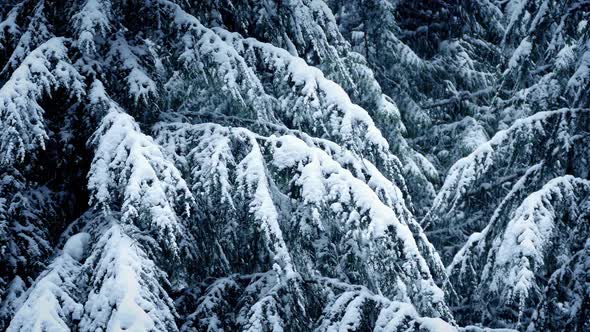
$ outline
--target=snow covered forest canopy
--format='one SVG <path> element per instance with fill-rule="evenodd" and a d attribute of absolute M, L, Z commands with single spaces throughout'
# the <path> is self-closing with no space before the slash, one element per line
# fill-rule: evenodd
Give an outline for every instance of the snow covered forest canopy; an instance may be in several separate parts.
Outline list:
<path fill-rule="evenodd" d="M 22 332 L 201 331 L 465 331 L 590 331 L 590 1 L 577 0 L 0 0 L 0 331 Z"/>

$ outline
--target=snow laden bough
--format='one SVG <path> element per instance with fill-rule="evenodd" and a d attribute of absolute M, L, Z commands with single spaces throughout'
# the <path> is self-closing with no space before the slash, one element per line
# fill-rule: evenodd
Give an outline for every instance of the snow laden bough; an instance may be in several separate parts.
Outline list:
<path fill-rule="evenodd" d="M 214 124 L 169 123 L 156 126 L 157 140 L 170 154 L 191 184 L 199 210 L 209 214 L 203 228 L 212 232 L 196 236 L 206 237 L 201 242 L 207 245 L 200 250 L 208 261 L 208 273 L 222 275 L 240 273 L 237 289 L 248 288 L 243 283 L 251 282 L 243 273 L 254 274 L 256 280 L 264 270 L 273 275 L 274 285 L 268 289 L 272 294 L 290 289 L 291 309 L 302 304 L 308 314 L 321 311 L 324 305 L 306 294 L 325 294 L 318 280 L 326 277 L 354 284 L 364 284 L 374 292 L 413 303 L 420 313 L 449 319 L 450 313 L 444 302 L 444 293 L 434 282 L 429 264 L 443 281 L 445 272 L 439 270 L 442 264 L 405 206 L 399 189 L 383 177 L 371 163 L 329 141 L 292 135 L 263 137 L 243 128 L 229 128 Z M 299 321 L 314 325 L 314 320 L 304 316 Z M 236 221 L 245 219 L 245 224 L 236 225 Z M 285 316 L 281 316 L 281 324 L 287 324 Z M 253 257 L 249 262 L 244 262 L 244 257 Z"/>
<path fill-rule="evenodd" d="M 46 271 L 42 273 L 28 290 L 18 298 L 21 303 L 6 331 L 68 331 L 72 330 L 87 331 L 105 330 L 160 331 L 176 331 L 175 321 L 176 315 L 173 304 L 162 287 L 165 276 L 148 257 L 142 246 L 125 233 L 132 232 L 133 226 L 121 226 L 115 215 L 104 217 L 91 214 L 87 214 L 75 223 L 83 231 L 70 237 L 65 243 L 61 252 L 54 259 Z"/>
<path fill-rule="evenodd" d="M 420 330 L 455 329 L 440 319 L 421 318 L 410 302 L 417 302 L 419 310 L 433 316 L 450 317 L 440 290 L 429 276 L 429 271 L 407 224 L 397 219 L 392 208 L 403 209 L 401 193 L 371 166 L 366 167 L 349 152 L 328 141 L 319 140 L 319 144 L 364 176 L 370 177 L 368 185 L 345 169 L 326 152 L 293 136 L 263 138 L 239 127 L 231 130 L 214 124 L 189 125 L 172 123 L 155 130 L 164 149 L 173 152 L 186 148 L 188 153 L 174 155 L 175 163 L 186 166 L 193 192 L 210 197 L 203 186 L 218 181 L 224 185 L 208 187 L 230 189 L 235 185 L 235 190 L 222 192 L 231 215 L 247 214 L 252 216 L 252 222 L 237 227 L 252 228 L 251 233 L 262 233 L 258 239 L 241 236 L 238 241 L 260 244 L 259 251 L 221 252 L 212 257 L 225 257 L 218 262 L 206 262 L 208 267 L 225 264 L 225 273 L 237 266 L 241 273 L 235 282 L 216 291 L 216 285 L 229 277 L 219 278 L 195 303 L 200 303 L 181 327 L 188 330 L 195 324 L 231 327 L 255 331 L 317 326 L 319 330 L 329 330 L 333 324 L 360 328 L 373 324 Z M 145 238 L 153 229 L 166 228 L 146 225 L 107 211 L 109 218 L 90 216 L 73 224 L 66 235 L 79 228 L 83 231 L 67 240 L 63 251 L 25 293 L 14 299 L 15 314 L 8 327 L 8 331 L 23 331 L 29 328 L 76 328 L 91 331 L 98 327 L 174 331 L 176 315 L 170 296 L 162 286 L 167 284 L 165 274 L 149 257 L 154 256 L 153 249 L 146 250 Z M 145 158 L 148 163 L 141 170 L 148 181 L 152 167 L 162 168 L 158 161 L 163 156 L 154 143 L 140 135 L 130 116 L 119 113 L 116 107 L 109 110 L 96 134 L 99 152 L 105 145 L 112 145 L 113 155 L 131 168 Z M 281 220 L 278 216 L 289 216 L 289 212 L 280 207 L 285 199 L 280 197 L 279 184 L 300 192 L 298 212 L 310 218 Z M 235 300 L 238 306 L 231 305 L 238 318 L 234 321 L 218 320 L 219 309 L 214 301 L 221 291 L 240 294 Z M 273 170 L 267 167 L 259 140 L 267 142 L 272 152 L 269 162 L 277 173 L 294 172 L 293 180 L 281 183 L 268 177 Z M 101 174 L 117 165 L 101 153 L 94 158 L 92 174 Z M 375 291 L 322 277 L 331 270 L 340 271 L 335 277 L 352 282 L 366 283 L 366 277 L 383 276 L 367 282 Z M 114 188 L 100 182 L 117 177 L 116 173 L 108 177 L 91 177 L 96 196 Z M 314 267 L 312 260 L 305 261 L 308 255 L 329 256 L 337 264 Z M 221 241 L 228 232 L 219 235 L 207 232 L 194 235 L 204 244 Z M 258 266 L 228 261 L 228 257 L 258 257 Z M 309 239 L 314 250 L 303 255 L 304 248 L 292 248 L 302 239 Z M 160 184 L 157 174 L 154 179 L 138 186 L 153 191 L 153 186 Z M 364 313 L 367 307 L 381 312 L 376 322 Z M 281 227 L 292 227 L 296 230 L 289 240 L 284 237 Z M 220 223 L 222 227 L 239 218 L 227 220 L 205 219 L 205 223 Z M 321 303 L 311 303 L 310 294 L 325 294 Z M 240 146 L 244 155 L 242 159 L 222 152 L 239 150 Z M 190 143 L 174 145 L 184 138 L 197 140 L 195 149 Z M 391 207 L 381 202 L 369 185 L 381 193 Z M 121 145 L 126 140 L 142 143 L 137 147 Z M 306 311 L 322 312 L 317 322 Z M 393 302 L 373 292 L 386 293 L 398 302 Z M 350 295 L 358 298 L 347 305 L 341 304 Z M 231 248 L 237 244 L 222 243 L 217 249 Z M 288 191 L 282 195 L 297 200 L 298 195 Z M 344 292 L 331 305 L 332 293 Z M 204 210 L 214 210 L 219 207 L 197 204 Z M 133 196 L 123 196 L 123 208 Z M 111 122 L 110 116 L 118 116 L 117 127 Z M 388 287 L 384 281 L 396 282 L 396 288 Z M 130 127 L 123 131 L 115 129 L 128 123 Z M 226 176 L 234 172 L 236 184 Z M 137 186 L 132 182 L 125 184 L 130 190 Z M 305 220 L 308 225 L 288 224 Z M 101 91 L 95 83 L 94 97 Z M 291 255 L 299 249 L 297 262 Z M 148 200 L 142 204 L 162 204 Z M 156 233 L 147 238 L 160 239 Z M 250 267 L 252 274 L 243 273 Z M 96 243 L 90 250 L 88 243 Z M 343 292 L 342 287 L 353 288 Z M 326 248 L 318 246 L 324 241 Z"/>
<path fill-rule="evenodd" d="M 470 309 L 455 311 L 467 323 L 494 324 L 525 329 L 540 301 L 552 301 L 544 298 L 546 280 L 575 252 L 584 247 L 580 240 L 585 238 L 585 201 L 587 197 L 588 151 L 587 135 L 582 134 L 588 127 L 588 109 L 564 109 L 550 112 L 542 112 L 518 121 L 510 128 L 497 134 L 486 144 L 481 146 L 469 156 L 459 161 L 452 167 L 432 209 L 424 221 L 437 245 L 443 248 L 451 243 L 465 243 L 459 251 L 456 246 L 450 249 L 458 251 L 447 269 L 452 283 L 459 292 L 459 308 L 473 305 L 482 311 Z"/>
<path fill-rule="evenodd" d="M 520 180 L 536 167 L 535 179 L 531 175 L 524 188 L 518 189 L 524 195 L 538 190 L 548 181 L 557 176 L 568 174 L 583 178 L 587 177 L 589 165 L 588 135 L 583 134 L 590 126 L 590 111 L 586 109 L 562 109 L 556 111 L 540 112 L 530 117 L 518 120 L 508 129 L 500 131 L 489 141 L 479 147 L 468 156 L 459 160 L 451 167 L 430 211 L 422 221 L 422 225 L 446 262 L 450 262 L 453 256 L 472 233 L 480 231 L 487 225 L 489 218 L 507 195 L 518 186 Z"/>
<path fill-rule="evenodd" d="M 327 138 L 366 156 L 380 166 L 383 161 L 396 164 L 393 170 L 385 171 L 386 165 L 381 169 L 389 176 L 393 178 L 403 191 L 408 184 L 412 197 L 424 196 L 430 199 L 435 193 L 431 183 L 438 177 L 432 165 L 421 155 L 412 149 L 401 135 L 404 131 L 397 108 L 390 98 L 382 94 L 369 69 L 362 63 L 349 62 L 354 53 L 346 51 L 343 60 L 333 56 L 342 50 L 345 40 L 334 41 L 334 46 L 317 45 L 310 50 L 301 39 L 299 30 L 312 31 L 318 28 L 285 27 L 296 30 L 296 48 L 321 54 L 302 57 L 323 60 L 318 66 L 322 71 L 312 68 L 290 51 L 250 38 L 246 38 L 219 27 L 211 29 L 204 28 L 196 19 L 173 6 L 176 17 L 177 31 L 184 43 L 180 60 L 184 67 L 191 69 L 191 84 L 187 87 L 178 82 L 185 74 L 181 71 L 166 84 L 173 93 L 171 99 L 186 107 L 187 91 L 203 110 L 212 110 L 212 114 L 203 111 L 201 116 L 219 121 L 220 106 L 223 113 L 232 115 L 239 111 L 242 122 L 244 114 L 256 115 L 256 121 L 260 127 L 275 127 L 278 121 L 290 128 L 298 128 L 317 137 Z M 392 149 L 396 154 L 395 160 L 381 156 L 382 137 L 371 129 L 374 125 L 373 118 L 392 144 L 386 150 Z M 301 5 L 287 4 L 271 4 L 279 6 L 297 6 L 291 13 L 296 16 L 294 24 L 309 25 L 300 15 L 307 17 L 307 2 L 303 0 Z M 351 127 L 367 125 L 367 133 L 360 136 L 351 134 Z M 321 35 L 314 43 L 324 39 L 339 38 L 337 32 L 323 33 L 313 32 Z M 312 2 L 316 11 L 322 12 L 327 9 L 317 2 Z M 334 28 L 329 20 L 320 22 L 331 32 Z M 359 112 L 359 107 L 350 105 L 350 101 L 363 107 L 367 110 Z M 372 87 L 364 89 L 364 82 L 373 82 Z M 314 19 L 324 16 L 319 13 Z M 195 82 L 203 85 L 196 88 Z M 398 164 L 400 159 L 405 167 Z"/>
<path fill-rule="evenodd" d="M 461 294 L 466 301 L 480 301 L 476 299 L 486 298 L 494 313 L 488 312 L 475 313 L 473 317 L 482 316 L 485 321 L 497 324 L 502 321 L 520 329 L 533 329 L 544 324 L 575 324 L 584 324 L 582 319 L 578 322 L 565 319 L 560 315 L 569 315 L 566 311 L 571 309 L 574 315 L 588 315 L 583 306 L 578 308 L 579 302 L 588 297 L 585 289 L 574 286 L 570 289 L 566 283 L 557 291 L 554 279 L 559 278 L 585 249 L 588 232 L 588 199 L 590 192 L 590 182 L 568 175 L 553 179 L 539 190 L 527 196 L 520 204 L 509 209 L 508 197 L 496 211 L 490 223 L 482 232 L 473 234 L 467 243 L 455 257 L 448 270 L 455 285 L 476 285 L 475 289 Z M 563 311 L 555 310 L 548 314 L 546 306 L 550 302 L 563 304 Z M 572 280 L 573 285 L 581 280 Z M 579 277 L 584 280 L 583 274 Z"/>

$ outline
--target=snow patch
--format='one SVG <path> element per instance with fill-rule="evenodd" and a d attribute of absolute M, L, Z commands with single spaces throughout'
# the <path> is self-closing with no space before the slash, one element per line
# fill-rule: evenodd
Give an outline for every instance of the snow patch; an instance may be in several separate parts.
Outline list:
<path fill-rule="evenodd" d="M 86 251 L 88 246 L 88 243 L 90 239 L 90 234 L 82 232 L 74 235 L 69 238 L 65 244 L 63 250 L 64 253 L 67 254 L 77 261 L 81 261 L 85 256 Z"/>

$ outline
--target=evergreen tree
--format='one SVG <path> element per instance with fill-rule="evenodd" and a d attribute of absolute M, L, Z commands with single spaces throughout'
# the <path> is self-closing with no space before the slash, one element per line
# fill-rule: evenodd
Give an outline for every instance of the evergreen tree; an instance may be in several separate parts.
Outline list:
<path fill-rule="evenodd" d="M 0 7 L 0 331 L 489 331 L 494 328 L 533 331 L 588 330 L 588 278 L 590 159 L 588 3 L 582 0 L 434 1 L 376 0 L 204 1 L 147 0 L 7 0 Z"/>
<path fill-rule="evenodd" d="M 434 330 L 434 323 L 454 329 L 453 317 L 446 301 L 452 290 L 441 260 L 414 217 L 411 193 L 407 188 L 403 160 L 414 160 L 432 166 L 406 143 L 399 130 L 394 142 L 406 148 L 394 150 L 379 128 L 387 120 L 389 128 L 404 128 L 395 105 L 382 91 L 362 56 L 350 51 L 327 5 L 317 2 L 235 2 L 234 12 L 213 1 L 181 5 L 167 0 L 116 2 L 106 0 L 60 1 L 21 1 L 6 12 L 2 25 L 2 86 L 0 154 L 4 163 L 6 200 L 2 200 L 2 244 L 12 252 L 2 276 L 2 325 L 12 331 L 93 330 L 176 331 L 237 329 L 246 331 L 326 329 L 338 323 L 358 329 L 379 324 L 384 327 L 399 316 L 404 328 Z M 337 305 L 334 298 L 348 293 L 360 296 L 352 306 Z M 34 191 L 49 189 L 32 203 L 19 203 L 29 188 Z M 47 168 L 55 165 L 55 170 L 77 170 L 59 178 Z M 51 224 L 42 221 L 57 214 L 68 222 Z M 13 233 L 31 235 L 27 249 Z M 79 196 L 70 207 L 63 201 Z M 287 21 L 281 13 L 293 13 Z M 19 229 L 26 222 L 26 233 Z"/>

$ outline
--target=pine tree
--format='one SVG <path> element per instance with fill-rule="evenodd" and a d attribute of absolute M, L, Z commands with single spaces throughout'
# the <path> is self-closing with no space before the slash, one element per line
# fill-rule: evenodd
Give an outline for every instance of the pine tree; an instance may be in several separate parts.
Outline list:
<path fill-rule="evenodd" d="M 7 0 L 0 7 L 0 329 L 11 331 L 481 331 L 495 328 L 534 331 L 586 330 L 588 317 L 588 223 L 590 183 L 588 87 L 589 79 L 588 4 L 581 0 L 438 1 L 430 2 L 375 0 L 210 1 L 136 0 Z"/>
<path fill-rule="evenodd" d="M 423 223 L 429 237 L 441 252 L 444 261 L 452 262 L 447 268 L 455 289 L 460 289 L 458 306 L 470 309 L 455 312 L 461 322 L 513 327 L 522 330 L 536 330 L 544 326 L 549 330 L 561 330 L 567 323 L 571 330 L 583 330 L 583 323 L 565 318 L 567 309 L 558 312 L 547 303 L 562 303 L 563 289 L 556 291 L 553 276 L 562 275 L 571 263 L 570 258 L 583 249 L 587 236 L 584 230 L 585 182 L 588 178 L 587 133 L 589 128 L 585 98 L 578 98 L 580 89 L 587 84 L 583 78 L 586 37 L 584 18 L 588 10 L 578 2 L 526 1 L 510 1 L 501 5 L 505 18 L 505 31 L 499 45 L 504 53 L 498 87 L 491 109 L 499 114 L 489 123 L 500 130 L 488 143 L 481 145 L 469 156 L 460 160 L 450 169 L 446 179 Z M 549 321 L 559 322 L 550 326 Z"/>
<path fill-rule="evenodd" d="M 354 49 L 366 57 L 385 93 L 391 97 L 399 107 L 401 116 L 405 124 L 404 128 L 387 128 L 388 139 L 395 142 L 402 160 L 412 195 L 420 208 L 417 212 L 420 216 L 425 214 L 434 198 L 436 189 L 440 184 L 439 176 L 445 173 L 454 161 L 470 153 L 480 144 L 485 142 L 491 132 L 488 127 L 489 120 L 485 119 L 486 104 L 491 98 L 496 79 L 494 66 L 490 64 L 500 49 L 491 43 L 501 31 L 501 11 L 487 1 L 474 6 L 471 2 L 447 3 L 441 1 L 427 5 L 384 0 L 386 1 L 329 1 L 335 13 L 341 30 Z M 486 20 L 475 20 L 464 11 L 472 11 L 471 6 L 477 7 L 477 14 Z M 400 134 L 412 137 L 409 145 L 395 138 Z M 444 7 L 444 13 L 420 8 L 438 6 Z M 422 151 L 426 157 L 411 151 Z M 429 45 L 417 45 L 423 40 Z M 410 31 L 412 25 L 418 31 Z M 430 27 L 426 21 L 434 22 Z M 439 33 L 431 33 L 435 28 Z"/>
<path fill-rule="evenodd" d="M 531 193 L 556 176 L 570 174 L 586 179 L 588 166 L 586 136 L 578 134 L 588 128 L 588 110 L 584 109 L 575 110 L 563 109 L 558 111 L 540 112 L 530 117 L 516 121 L 509 129 L 499 132 L 487 143 L 479 147 L 470 155 L 460 160 L 451 168 L 430 212 L 422 221 L 427 229 L 432 230 L 430 238 L 442 251 L 443 257 L 449 261 L 459 248 L 455 245 L 464 243 L 469 235 L 483 229 L 489 221 L 485 216 L 491 216 L 507 195 L 518 188 L 519 179 L 530 177 L 529 170 L 533 168 L 538 179 L 530 183 L 524 183 L 526 193 Z"/>
<path fill-rule="evenodd" d="M 428 329 L 432 320 L 453 330 L 453 316 L 445 301 L 452 291 L 441 260 L 414 217 L 411 193 L 407 188 L 403 160 L 422 163 L 411 172 L 419 177 L 432 166 L 410 147 L 398 131 L 394 149 L 379 127 L 387 120 L 392 128 L 403 128 L 396 106 L 382 91 L 362 56 L 350 51 L 328 6 L 319 2 L 236 2 L 231 12 L 214 1 L 180 5 L 166 0 L 119 2 L 104 0 L 48 1 L 23 1 L 6 12 L 1 31 L 3 70 L 0 151 L 5 163 L 6 200 L 2 200 L 2 244 L 20 254 L 19 240 L 11 237 L 16 225 L 26 221 L 40 252 L 28 251 L 24 262 L 13 261 L 2 275 L 2 324 L 12 331 L 42 330 L 100 330 L 175 331 L 234 329 L 248 331 L 307 330 L 340 323 L 341 314 L 366 316 L 366 323 L 351 322 L 358 329 L 376 324 L 378 317 L 365 311 L 384 312 L 378 323 L 384 326 L 399 315 L 407 328 Z M 45 197 L 59 196 L 45 206 L 28 205 L 20 217 L 11 198 L 47 186 Z M 367 304 L 338 307 L 331 303 L 341 290 L 361 289 Z M 72 223 L 54 224 L 42 223 L 53 211 Z M 47 168 L 55 164 L 57 170 L 71 170 L 59 181 Z M 65 198 L 78 196 L 72 207 L 65 204 Z M 287 21 L 280 13 L 294 13 Z M 63 116 L 60 105 L 69 105 Z"/>

